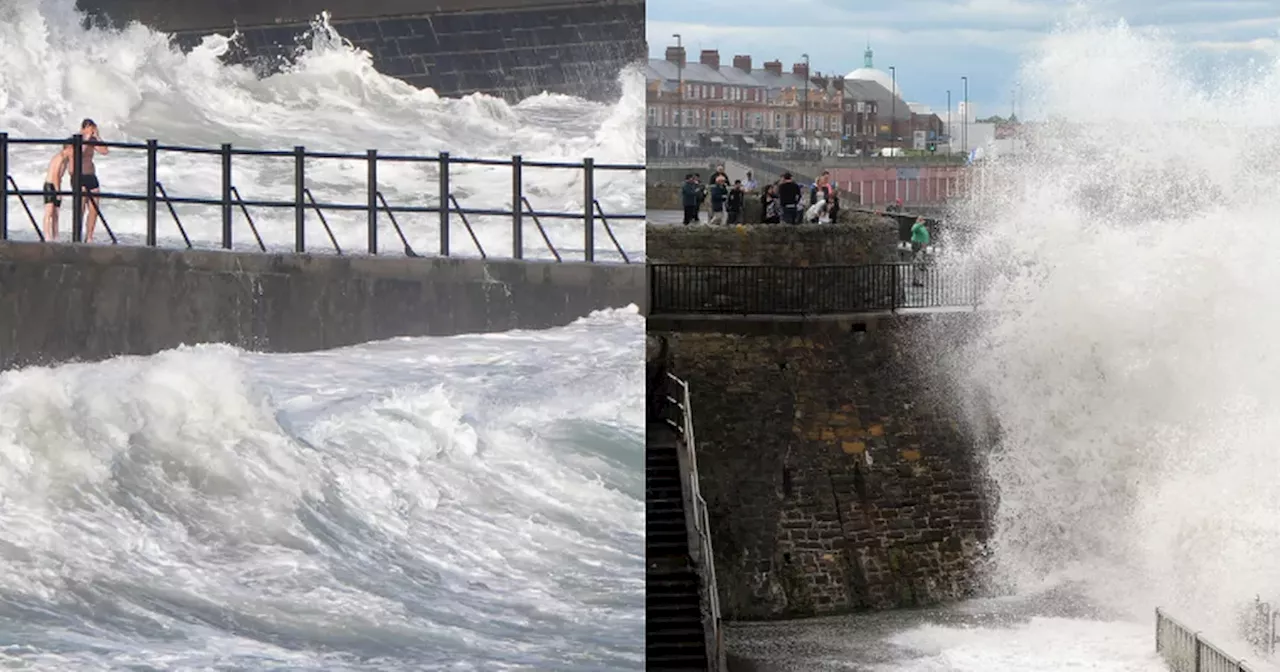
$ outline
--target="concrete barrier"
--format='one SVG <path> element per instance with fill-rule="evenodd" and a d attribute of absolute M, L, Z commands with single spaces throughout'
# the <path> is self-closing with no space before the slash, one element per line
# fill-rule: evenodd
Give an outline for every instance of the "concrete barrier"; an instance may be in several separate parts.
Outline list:
<path fill-rule="evenodd" d="M 644 309 L 646 279 L 644 265 L 439 258 L 421 259 L 357 256 L 272 255 L 130 247 L 0 242 L 0 368 L 73 360 L 94 360 L 124 354 L 146 355 L 183 344 L 221 342 L 262 351 L 293 352 L 332 348 L 399 336 L 436 336 L 561 326 L 598 309 L 636 304 Z"/>

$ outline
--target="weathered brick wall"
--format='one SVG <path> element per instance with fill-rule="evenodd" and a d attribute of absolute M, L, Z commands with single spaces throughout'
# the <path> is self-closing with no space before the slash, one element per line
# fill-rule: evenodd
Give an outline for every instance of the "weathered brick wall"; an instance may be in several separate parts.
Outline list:
<path fill-rule="evenodd" d="M 867 608 L 905 607 L 966 597 L 976 589 L 975 571 L 987 533 L 984 499 L 974 441 L 966 435 L 942 383 L 930 372 L 928 335 L 959 331 L 959 315 L 887 319 L 866 333 L 817 332 L 802 336 L 671 333 L 674 372 L 690 381 L 702 491 L 708 502 L 720 597 L 726 619 L 755 619 L 801 617 Z"/>
<path fill-rule="evenodd" d="M 796 266 L 839 264 L 885 263 L 898 261 L 899 226 L 893 219 L 859 215 L 850 223 L 834 225 L 754 225 L 739 227 L 686 226 L 664 224 L 648 225 L 646 237 L 646 257 L 652 263 L 704 264 L 754 264 Z"/>
<path fill-rule="evenodd" d="M 546 1 L 517 0 L 472 2 L 395 3 L 379 16 L 360 9 L 368 0 L 343 0 L 323 5 L 333 13 L 332 25 L 356 46 L 370 52 L 377 70 L 421 88 L 429 87 L 445 97 L 481 92 L 515 101 L 546 90 L 600 100 L 614 100 L 620 93 L 617 77 L 622 68 L 645 58 L 644 0 L 564 0 L 556 5 Z M 197 25 L 209 27 L 177 31 L 176 43 L 188 49 L 212 32 L 229 33 L 238 24 L 244 38 L 226 58 L 233 62 L 250 60 L 269 70 L 285 63 L 295 50 L 295 40 L 310 28 L 296 19 L 305 13 L 284 0 L 260 3 L 223 3 L 204 10 Z M 166 2 L 162 12 L 152 0 L 80 0 L 80 6 L 95 12 L 131 17 L 138 16 L 158 27 L 192 25 L 183 19 L 181 6 Z"/>

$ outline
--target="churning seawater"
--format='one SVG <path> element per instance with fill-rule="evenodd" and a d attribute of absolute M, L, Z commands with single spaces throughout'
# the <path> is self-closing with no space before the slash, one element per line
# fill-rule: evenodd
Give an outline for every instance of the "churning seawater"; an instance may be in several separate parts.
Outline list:
<path fill-rule="evenodd" d="M 186 347 L 152 355 L 0 373 L 0 663 L 39 670 L 637 670 L 643 668 L 643 425 L 641 414 L 643 319 L 634 308 L 603 311 L 560 329 L 440 338 L 403 338 L 308 354 L 255 354 L 220 345 Z"/>
<path fill-rule="evenodd" d="M 6 0 L 0 3 L 0 129 L 18 137 L 62 138 L 76 131 L 82 118 L 94 118 L 107 141 L 140 143 L 152 138 L 169 145 L 289 150 L 296 146 L 327 152 L 433 155 L 445 150 L 455 157 L 508 159 L 517 153 L 531 160 L 581 163 L 585 156 L 609 164 L 644 164 L 644 83 L 637 67 L 619 74 L 623 93 L 616 103 L 602 104 L 562 95 L 540 94 L 513 105 L 482 94 L 447 100 L 374 71 L 368 53 L 355 49 L 323 21 L 316 23 L 294 66 L 281 73 L 260 78 L 251 67 L 221 64 L 230 36 L 212 36 L 186 55 L 169 44 L 169 36 L 134 23 L 121 31 L 85 28 L 72 0 Z M 172 197 L 220 198 L 222 174 L 220 156 L 161 152 L 157 178 Z M 361 205 L 368 201 L 366 160 L 308 159 L 305 168 L 307 183 L 318 202 Z M 383 162 L 378 165 L 377 186 L 391 206 L 436 207 L 440 172 L 435 164 Z M 452 191 L 463 208 L 511 210 L 511 168 L 455 164 L 450 167 Z M 233 161 L 233 182 L 245 200 L 294 200 L 294 159 L 237 157 Z M 537 212 L 584 212 L 583 171 L 530 167 L 523 169 L 524 192 Z M 146 152 L 117 148 L 96 161 L 104 192 L 146 194 Z M 597 198 L 606 214 L 643 213 L 643 173 L 599 170 L 594 176 Z M 197 247 L 218 247 L 222 238 L 219 206 L 178 205 L 176 214 Z M 10 171 L 21 189 L 39 190 L 54 147 L 11 146 Z M 267 247 L 290 250 L 295 232 L 292 209 L 250 208 Z M 416 253 L 430 255 L 439 252 L 439 218 L 434 212 L 395 215 Z M 468 216 L 482 246 L 491 257 L 511 257 L 511 217 Z M 110 200 L 103 205 L 107 221 L 126 242 L 145 241 L 145 206 Z M 344 252 L 367 250 L 366 213 L 329 211 L 324 214 Z M 542 219 L 551 243 L 568 259 L 581 259 L 585 248 L 583 220 Z M 612 221 L 622 248 L 633 258 L 644 256 L 644 230 L 641 221 Z M 451 223 L 451 254 L 473 257 L 479 254 L 458 215 Z M 334 250 L 316 214 L 308 211 L 308 250 L 323 254 Z M 18 239 L 37 238 L 15 198 L 8 204 L 12 233 Z M 530 217 L 525 217 L 525 255 L 552 257 Z M 184 245 L 174 220 L 162 205 L 157 228 L 164 245 Z M 382 252 L 402 255 L 404 249 L 386 214 L 379 219 Z M 235 247 L 257 247 L 245 217 L 236 210 Z M 621 258 L 598 221 L 595 245 L 598 259 Z M 39 221 L 43 207 L 39 196 L 29 199 Z M 61 230 L 69 240 L 69 206 Z"/>

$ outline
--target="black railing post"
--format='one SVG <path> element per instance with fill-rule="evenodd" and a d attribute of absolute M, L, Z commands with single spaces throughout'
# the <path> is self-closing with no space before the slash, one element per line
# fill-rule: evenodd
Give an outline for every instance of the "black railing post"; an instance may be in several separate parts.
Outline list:
<path fill-rule="evenodd" d="M 448 152 L 440 152 L 439 157 L 439 175 L 440 207 L 439 211 L 440 227 L 440 244 L 439 255 L 444 256 L 449 256 L 450 203 L 450 177 L 449 173 L 450 161 Z"/>
<path fill-rule="evenodd" d="M 890 284 L 891 290 L 891 301 L 890 308 L 891 312 L 896 312 L 900 306 L 901 300 L 899 296 L 900 288 L 900 273 L 901 265 L 897 264 L 892 264 L 888 266 L 891 272 L 891 280 Z"/>
<path fill-rule="evenodd" d="M 73 162 L 71 178 L 72 204 L 72 241 L 78 243 L 83 240 L 83 201 L 81 196 L 82 188 L 81 172 L 83 167 L 83 156 L 84 146 L 82 134 L 78 133 L 73 136 Z"/>
<path fill-rule="evenodd" d="M 221 147 L 222 189 L 221 203 L 222 215 L 222 248 L 232 250 L 233 240 L 232 230 L 233 226 L 232 191 L 232 145 L 224 142 Z"/>
<path fill-rule="evenodd" d="M 295 251 L 300 254 L 305 252 L 305 161 L 306 155 L 304 146 L 295 146 L 294 150 L 295 160 Z"/>
<path fill-rule="evenodd" d="M 154 248 L 157 244 L 157 181 L 158 141 L 150 138 L 147 142 L 147 158 L 146 245 Z"/>
<path fill-rule="evenodd" d="M 522 155 L 513 155 L 512 160 L 512 219 L 513 259 L 523 259 L 523 210 Z"/>
<path fill-rule="evenodd" d="M 378 209 L 377 196 L 378 192 L 377 185 L 378 181 L 377 174 L 377 149 L 368 149 L 367 154 L 367 187 L 368 253 L 376 256 L 378 248 Z"/>
<path fill-rule="evenodd" d="M 0 240 L 8 240 L 8 176 L 8 132 L 0 132 Z"/>
<path fill-rule="evenodd" d="M 584 236 L 584 260 L 588 262 L 594 261 L 594 222 L 595 218 L 594 205 L 594 158 L 585 158 L 583 163 L 584 173 L 584 223 L 585 229 Z"/>

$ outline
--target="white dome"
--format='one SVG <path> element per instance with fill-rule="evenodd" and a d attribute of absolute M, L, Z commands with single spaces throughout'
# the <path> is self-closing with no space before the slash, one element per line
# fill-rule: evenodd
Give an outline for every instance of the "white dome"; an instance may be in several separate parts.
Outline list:
<path fill-rule="evenodd" d="M 873 82 L 878 84 L 888 91 L 895 93 L 899 97 L 903 97 L 900 88 L 895 89 L 893 78 L 886 72 L 873 68 L 864 67 L 854 70 L 845 76 L 845 80 L 867 81 Z"/>

